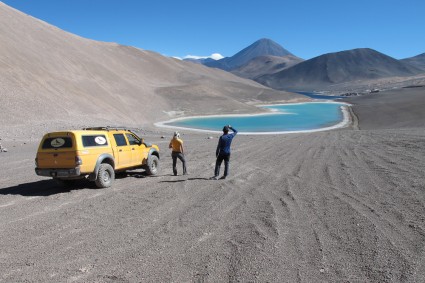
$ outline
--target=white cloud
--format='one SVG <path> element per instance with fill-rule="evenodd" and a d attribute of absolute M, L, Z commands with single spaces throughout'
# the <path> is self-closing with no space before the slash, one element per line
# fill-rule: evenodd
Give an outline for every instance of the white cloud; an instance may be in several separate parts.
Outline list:
<path fill-rule="evenodd" d="M 188 55 L 183 58 L 186 59 L 205 59 L 210 58 L 215 60 L 219 60 L 225 57 L 218 53 L 214 53 L 209 56 L 204 56 Z"/>
<path fill-rule="evenodd" d="M 219 60 L 224 58 L 225 57 L 218 53 L 212 53 L 214 54 L 210 55 L 210 59 L 211 58 L 215 60 Z"/>

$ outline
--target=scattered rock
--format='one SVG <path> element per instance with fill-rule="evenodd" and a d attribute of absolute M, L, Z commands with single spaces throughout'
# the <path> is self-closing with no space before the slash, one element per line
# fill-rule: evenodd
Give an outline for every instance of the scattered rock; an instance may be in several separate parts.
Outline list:
<path fill-rule="evenodd" d="M 3 147 L 1 143 L 0 144 L 0 152 L 7 152 L 8 151 L 7 148 Z"/>
<path fill-rule="evenodd" d="M 208 139 L 213 139 L 213 137 L 211 136 L 209 136 Z"/>
<path fill-rule="evenodd" d="M 344 96 L 348 97 L 355 96 L 359 96 L 360 94 L 356 92 L 350 92 L 346 93 L 340 94 L 340 96 Z"/>

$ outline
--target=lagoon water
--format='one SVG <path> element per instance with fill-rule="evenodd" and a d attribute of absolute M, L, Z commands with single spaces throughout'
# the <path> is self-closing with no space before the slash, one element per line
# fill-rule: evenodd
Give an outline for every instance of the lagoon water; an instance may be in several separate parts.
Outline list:
<path fill-rule="evenodd" d="M 161 124 L 163 126 L 167 126 L 196 129 L 210 131 L 221 131 L 223 125 L 229 124 L 235 127 L 238 131 L 248 133 L 294 132 L 301 131 L 309 131 L 332 127 L 339 124 L 340 125 L 344 118 L 341 106 L 348 106 L 342 103 L 320 102 L 312 102 L 310 103 L 286 104 L 279 105 L 261 106 L 271 110 L 271 114 L 253 115 L 232 115 L 212 116 L 188 118 L 172 120 Z"/>

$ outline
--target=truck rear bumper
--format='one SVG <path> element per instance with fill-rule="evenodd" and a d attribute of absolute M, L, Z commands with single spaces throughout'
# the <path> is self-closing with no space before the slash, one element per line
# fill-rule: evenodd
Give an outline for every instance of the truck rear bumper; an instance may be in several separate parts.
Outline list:
<path fill-rule="evenodd" d="M 35 171 L 37 175 L 41 176 L 57 178 L 68 178 L 77 177 L 81 176 L 80 167 L 76 167 L 74 168 L 68 168 L 62 169 L 64 168 L 56 169 L 47 169 L 35 168 Z"/>

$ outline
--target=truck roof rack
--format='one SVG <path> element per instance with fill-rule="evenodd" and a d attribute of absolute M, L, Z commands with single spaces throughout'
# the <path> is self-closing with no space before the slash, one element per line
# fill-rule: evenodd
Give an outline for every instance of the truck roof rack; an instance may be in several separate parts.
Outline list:
<path fill-rule="evenodd" d="M 111 130 L 129 130 L 129 128 L 128 127 L 116 126 L 101 126 L 99 127 L 87 127 L 82 129 L 85 130 L 104 130 L 108 131 Z"/>
<path fill-rule="evenodd" d="M 101 126 L 99 127 L 87 127 L 82 129 L 85 130 L 104 130 L 108 131 L 113 130 L 125 130 L 131 132 L 137 136 L 139 136 L 135 133 L 136 132 L 128 127 L 118 126 Z"/>

